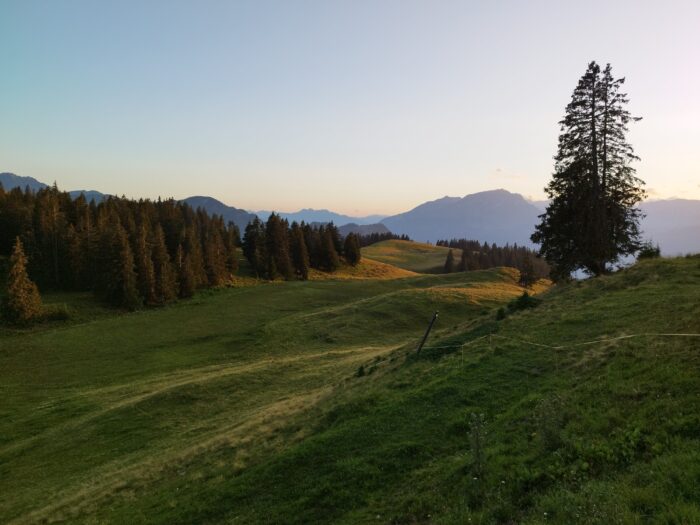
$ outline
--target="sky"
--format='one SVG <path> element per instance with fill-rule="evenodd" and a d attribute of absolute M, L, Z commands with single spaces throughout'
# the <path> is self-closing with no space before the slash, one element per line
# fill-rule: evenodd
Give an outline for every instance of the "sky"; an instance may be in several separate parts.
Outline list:
<path fill-rule="evenodd" d="M 230 205 L 251 210 L 292 211 L 303 207 L 326 208 L 353 215 L 401 213 L 427 200 L 502 188 L 539 200 L 551 174 L 561 118 L 572 91 L 590 60 L 612 64 L 615 76 L 624 76 L 632 113 L 644 119 L 632 125 L 628 138 L 642 160 L 636 166 L 652 198 L 700 197 L 700 1 L 458 1 L 365 0 L 269 1 L 0 0 L 0 170 L 57 183 L 62 190 L 89 189 L 132 197 L 210 195 Z"/>

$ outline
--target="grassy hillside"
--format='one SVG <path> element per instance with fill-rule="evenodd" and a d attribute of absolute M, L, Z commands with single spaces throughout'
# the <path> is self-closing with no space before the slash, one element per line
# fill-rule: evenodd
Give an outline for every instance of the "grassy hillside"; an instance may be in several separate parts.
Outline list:
<path fill-rule="evenodd" d="M 272 451 L 282 450 L 312 430 L 296 421 L 314 406 L 334 397 L 364 363 L 369 367 L 388 361 L 391 351 L 405 344 L 414 348 L 434 310 L 442 311 L 438 333 L 467 320 L 490 318 L 495 307 L 521 294 L 514 271 L 501 270 L 439 276 L 422 276 L 400 279 L 281 282 L 203 292 L 191 300 L 160 309 L 117 315 L 106 310 L 90 311 L 88 295 L 47 296 L 47 303 L 68 303 L 78 317 L 68 325 L 48 324 L 31 331 L 0 330 L 0 466 L 0 523 L 23 523 L 62 520 L 81 522 L 96 515 L 108 522 L 127 523 L 179 519 L 178 502 L 184 488 L 170 488 L 170 482 L 197 483 L 202 496 Z M 370 262 L 356 271 L 386 270 L 385 265 Z M 394 274 L 410 274 L 394 268 Z"/>
<path fill-rule="evenodd" d="M 542 292 L 540 306 L 495 320 L 494 309 L 518 294 L 514 272 L 506 270 L 417 277 L 387 281 L 346 281 L 274 284 L 215 292 L 164 310 L 106 319 L 57 331 L 1 338 L 0 382 L 3 386 L 0 457 L 4 475 L 0 479 L 0 517 L 12 524 L 47 518 L 99 523 L 559 523 L 700 523 L 700 338 L 656 334 L 700 334 L 700 259 L 650 260 L 617 274 Z M 415 355 L 415 343 L 432 308 L 441 310 L 437 331 L 420 357 Z"/>
<path fill-rule="evenodd" d="M 442 273 L 449 248 L 411 241 L 395 240 L 388 240 L 371 245 L 362 249 L 362 256 L 411 271 L 421 273 Z M 461 256 L 461 250 L 455 248 L 453 252 L 457 263 Z"/>

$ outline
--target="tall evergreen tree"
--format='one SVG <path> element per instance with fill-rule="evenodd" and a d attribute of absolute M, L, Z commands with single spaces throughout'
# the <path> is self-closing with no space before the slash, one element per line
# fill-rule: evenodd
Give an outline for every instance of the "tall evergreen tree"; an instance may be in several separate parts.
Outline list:
<path fill-rule="evenodd" d="M 340 265 L 339 257 L 336 248 L 335 236 L 333 230 L 329 228 L 319 228 L 321 237 L 319 251 L 319 263 L 320 269 L 327 271 L 332 272 L 338 269 Z"/>
<path fill-rule="evenodd" d="M 266 255 L 265 228 L 258 216 L 245 227 L 243 242 L 243 253 L 257 277 L 264 276 L 266 271 L 265 267 Z"/>
<path fill-rule="evenodd" d="M 553 178 L 545 190 L 550 202 L 531 240 L 541 245 L 540 252 L 552 267 L 552 276 L 556 278 L 568 278 L 573 271 L 581 269 L 592 275 L 599 275 L 608 271 L 610 266 L 624 256 L 636 252 L 640 246 L 639 222 L 642 214 L 636 205 L 644 198 L 643 182 L 636 177 L 632 162 L 638 160 L 631 145 L 626 141 L 627 124 L 634 119 L 625 107 L 628 102 L 627 95 L 620 91 L 624 78 L 614 80 L 610 64 L 602 73 L 596 62 L 591 62 L 575 89 L 562 122 Z"/>
<path fill-rule="evenodd" d="M 42 308 L 40 295 L 36 284 L 31 281 L 27 273 L 27 260 L 20 238 L 16 238 L 10 262 L 10 268 L 7 280 L 7 293 L 3 303 L 3 313 L 5 318 L 14 323 L 23 324 L 31 321 L 39 316 Z"/>
<path fill-rule="evenodd" d="M 144 300 L 146 304 L 155 304 L 157 301 L 156 297 L 155 272 L 152 257 L 152 249 L 148 239 L 148 233 L 146 225 L 142 224 L 138 230 L 134 250 L 135 268 L 137 276 L 137 285 L 139 293 Z"/>
<path fill-rule="evenodd" d="M 176 253 L 176 268 L 178 276 L 178 297 L 183 298 L 191 297 L 195 292 L 197 283 L 192 268 L 191 257 L 189 254 L 185 255 L 182 245 L 179 245 Z"/>
<path fill-rule="evenodd" d="M 288 223 L 275 213 L 272 213 L 267 220 L 265 234 L 267 257 L 267 275 L 269 279 L 274 279 L 280 276 L 288 280 L 292 278 L 293 273 L 289 250 L 288 227 Z"/>
<path fill-rule="evenodd" d="M 349 233 L 345 238 L 344 247 L 344 257 L 348 263 L 352 266 L 356 266 L 360 262 L 361 258 L 361 252 L 359 239 L 357 235 L 353 233 Z"/>
<path fill-rule="evenodd" d="M 231 223 L 226 229 L 223 237 L 226 256 L 226 267 L 230 275 L 236 274 L 239 265 L 237 245 L 239 241 L 239 236 L 237 228 Z"/>
<path fill-rule="evenodd" d="M 152 245 L 153 245 L 152 254 L 155 282 L 155 298 L 157 303 L 162 304 L 172 301 L 177 297 L 177 279 L 175 271 L 172 265 L 166 244 L 164 232 L 161 226 L 157 225 L 153 234 Z"/>
<path fill-rule="evenodd" d="M 293 266 L 298 277 L 303 280 L 307 280 L 310 267 L 310 263 L 309 256 L 305 240 L 304 232 L 300 226 L 295 222 L 293 222 L 291 228 L 290 239 L 291 255 Z"/>
<path fill-rule="evenodd" d="M 138 292 L 137 283 L 133 253 L 130 246 L 126 232 L 119 224 L 112 237 L 112 243 L 113 264 L 107 290 L 107 296 L 109 300 L 113 305 L 122 307 L 131 310 L 135 309 L 142 305 L 143 301 Z"/>
<path fill-rule="evenodd" d="M 449 249 L 448 254 L 447 254 L 444 266 L 444 272 L 447 273 L 451 273 L 455 271 L 456 267 L 455 261 L 454 254 L 452 249 Z"/>

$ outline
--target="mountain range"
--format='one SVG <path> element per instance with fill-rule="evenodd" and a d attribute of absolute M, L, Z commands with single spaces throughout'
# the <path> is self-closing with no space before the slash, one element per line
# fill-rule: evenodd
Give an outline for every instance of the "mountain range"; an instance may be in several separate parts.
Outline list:
<path fill-rule="evenodd" d="M 0 183 L 4 189 L 9 190 L 18 187 L 23 189 L 28 188 L 33 191 L 38 191 L 44 188 L 48 187 L 48 185 L 31 177 L 19 176 L 12 173 L 4 172 L 0 174 Z M 88 202 L 94 200 L 100 202 L 109 196 L 98 191 L 94 190 L 73 190 L 68 192 L 74 200 L 82 194 Z"/>
<path fill-rule="evenodd" d="M 528 201 L 521 195 L 500 189 L 471 194 L 464 197 L 446 197 L 424 203 L 406 212 L 388 217 L 381 216 L 353 217 L 326 210 L 303 209 L 297 212 L 279 214 L 290 221 L 317 223 L 334 222 L 344 235 L 351 231 L 358 233 L 387 233 L 405 234 L 417 241 L 435 242 L 440 239 L 465 238 L 497 244 L 515 243 L 532 247 L 529 237 L 547 205 L 547 201 Z M 680 199 L 644 201 L 640 207 L 646 216 L 641 223 L 643 238 L 659 244 L 664 255 L 673 255 L 700 252 L 700 200 Z M 206 196 L 193 196 L 183 200 L 195 208 L 201 207 L 209 213 L 215 213 L 236 224 L 241 231 L 256 215 L 265 221 L 270 212 L 251 212 L 228 205 L 214 198 Z M 7 190 L 17 187 L 39 190 L 47 185 L 31 177 L 22 177 L 9 173 L 0 173 L 0 183 Z M 88 200 L 100 201 L 108 196 L 96 191 L 73 190 L 69 193 L 75 198 L 83 192 Z"/>

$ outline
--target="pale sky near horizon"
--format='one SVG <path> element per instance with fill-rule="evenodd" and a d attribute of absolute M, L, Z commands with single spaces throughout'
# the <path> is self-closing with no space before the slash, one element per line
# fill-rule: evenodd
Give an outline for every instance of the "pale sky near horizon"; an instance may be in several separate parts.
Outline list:
<path fill-rule="evenodd" d="M 429 200 L 502 187 L 538 199 L 551 174 L 560 117 L 588 61 L 611 62 L 616 76 L 625 76 L 631 111 L 644 119 L 633 125 L 629 138 L 642 160 L 636 167 L 653 198 L 700 198 L 700 1 L 485 1 L 481 2 L 415 1 L 164 1 L 0 0 L 0 170 L 57 183 L 63 189 L 91 189 L 133 197 L 209 195 L 242 209 L 291 211 L 304 207 L 325 208 L 354 215 L 401 212 Z"/>

